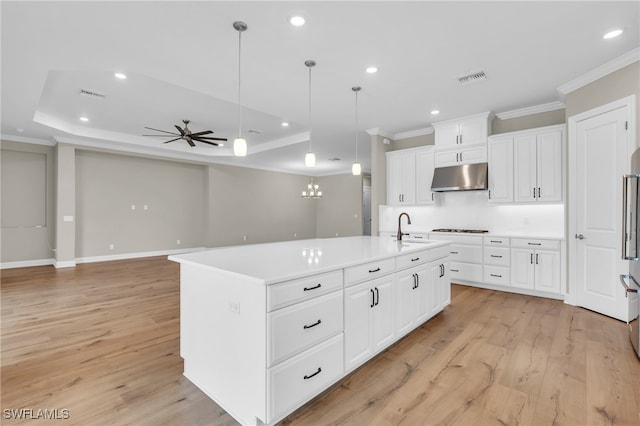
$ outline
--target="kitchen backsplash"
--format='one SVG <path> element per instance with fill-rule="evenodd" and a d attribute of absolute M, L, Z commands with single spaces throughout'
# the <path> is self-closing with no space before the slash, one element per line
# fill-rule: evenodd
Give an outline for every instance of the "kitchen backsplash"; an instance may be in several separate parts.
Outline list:
<path fill-rule="evenodd" d="M 565 226 L 563 204 L 511 204 L 497 205 L 487 203 L 487 191 L 467 191 L 463 192 L 450 192 L 435 194 L 438 198 L 436 205 L 426 206 L 379 206 L 379 231 L 397 231 L 398 215 L 402 212 L 407 212 L 411 217 L 412 225 L 407 225 L 404 218 L 402 228 L 404 232 L 428 232 L 435 228 L 453 228 L 486 229 L 494 233 L 513 234 L 525 234 L 558 237 L 563 237 Z"/>

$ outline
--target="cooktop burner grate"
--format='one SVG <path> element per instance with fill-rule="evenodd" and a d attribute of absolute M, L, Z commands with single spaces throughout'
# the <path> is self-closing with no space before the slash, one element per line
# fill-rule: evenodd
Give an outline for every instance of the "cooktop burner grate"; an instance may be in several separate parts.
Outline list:
<path fill-rule="evenodd" d="M 486 233 L 490 232 L 487 230 L 467 229 L 442 228 L 441 228 L 437 228 L 439 229 L 433 229 L 432 232 L 443 232 L 462 233 Z"/>

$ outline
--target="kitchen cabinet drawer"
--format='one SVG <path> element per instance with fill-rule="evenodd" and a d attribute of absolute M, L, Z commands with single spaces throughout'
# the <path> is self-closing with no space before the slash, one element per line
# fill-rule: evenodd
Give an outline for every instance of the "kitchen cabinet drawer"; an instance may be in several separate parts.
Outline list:
<path fill-rule="evenodd" d="M 510 245 L 510 240 L 509 238 L 501 237 L 484 237 L 483 240 L 484 246 L 506 247 L 508 248 Z"/>
<path fill-rule="evenodd" d="M 560 250 L 560 240 L 532 239 L 525 239 L 513 238 L 510 245 L 514 248 L 540 249 L 553 250 Z"/>
<path fill-rule="evenodd" d="M 483 249 L 482 246 L 476 246 L 464 245 L 452 244 L 450 246 L 449 253 L 451 261 L 458 262 L 478 263 L 482 263 L 483 256 L 482 253 Z"/>
<path fill-rule="evenodd" d="M 441 246 L 443 247 L 439 247 L 431 249 L 430 248 L 429 254 L 429 258 L 432 262 L 433 261 L 449 256 L 450 247 L 446 246 Z"/>
<path fill-rule="evenodd" d="M 498 247 L 484 247 L 484 265 L 503 266 L 510 266 L 510 249 L 505 247 L 506 248 Z"/>
<path fill-rule="evenodd" d="M 455 282 L 457 280 L 469 281 L 478 282 L 482 282 L 483 274 L 483 269 L 482 265 L 456 262 L 450 262 L 450 273 L 451 281 Z"/>
<path fill-rule="evenodd" d="M 460 233 L 452 233 L 432 232 L 429 238 L 433 240 L 442 241 L 448 241 L 453 244 L 476 245 L 482 246 L 482 236 L 474 235 L 460 235 Z"/>
<path fill-rule="evenodd" d="M 510 268 L 501 266 L 490 266 L 484 265 L 484 282 L 486 283 L 507 286 L 509 285 L 509 274 Z"/>
<path fill-rule="evenodd" d="M 345 268 L 345 285 L 350 285 L 365 280 L 377 278 L 395 271 L 395 258 L 390 258 L 374 262 L 370 262 L 365 264 L 347 268 Z"/>
<path fill-rule="evenodd" d="M 270 367 L 293 354 L 303 350 L 331 336 L 343 332 L 343 291 L 336 292 L 269 313 L 267 320 L 268 334 L 267 338 L 268 342 L 267 362 Z"/>
<path fill-rule="evenodd" d="M 279 365 L 268 370 L 267 379 L 267 384 L 269 391 L 268 416 L 267 423 L 271 423 L 275 420 L 291 412 L 313 397 L 340 378 L 344 374 L 343 353 L 343 334 L 340 334 L 293 358 Z"/>
<path fill-rule="evenodd" d="M 313 298 L 342 288 L 343 282 L 343 277 L 342 270 L 338 270 L 323 274 L 315 275 L 296 280 L 289 281 L 269 286 L 267 289 L 267 311 L 270 312 L 274 310 Z"/>
<path fill-rule="evenodd" d="M 425 263 L 429 261 L 429 253 L 428 249 L 423 251 L 417 252 L 405 255 L 399 256 L 396 259 L 396 269 L 399 270 L 404 269 L 408 267 L 420 265 Z"/>

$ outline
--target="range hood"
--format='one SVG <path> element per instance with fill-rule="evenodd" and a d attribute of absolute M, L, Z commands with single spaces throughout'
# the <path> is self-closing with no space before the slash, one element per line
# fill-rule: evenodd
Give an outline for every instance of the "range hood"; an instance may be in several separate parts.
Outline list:
<path fill-rule="evenodd" d="M 484 163 L 468 164 L 435 168 L 433 177 L 431 190 L 435 192 L 457 191 L 476 190 L 488 190 L 488 163 Z"/>

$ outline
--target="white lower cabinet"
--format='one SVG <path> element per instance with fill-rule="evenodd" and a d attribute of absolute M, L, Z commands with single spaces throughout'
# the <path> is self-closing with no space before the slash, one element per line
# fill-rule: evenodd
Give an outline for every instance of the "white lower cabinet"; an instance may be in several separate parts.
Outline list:
<path fill-rule="evenodd" d="M 429 309 L 429 317 L 433 316 L 450 304 L 450 283 L 449 262 L 445 259 L 441 259 L 438 261 L 430 264 L 430 275 L 431 273 L 430 287 L 431 293 L 429 299 L 430 304 Z"/>
<path fill-rule="evenodd" d="M 390 275 L 348 287 L 344 291 L 345 369 L 350 370 L 358 366 L 394 340 L 394 294 L 393 289 L 394 275 Z"/>
<path fill-rule="evenodd" d="M 561 273 L 560 257 L 560 242 L 555 240 L 539 240 L 513 239 L 511 253 L 511 282 L 512 286 L 554 293 L 560 293 L 561 281 L 560 277 Z"/>
<path fill-rule="evenodd" d="M 401 336 L 406 334 L 418 325 L 427 320 L 430 315 L 431 309 L 431 301 L 433 282 L 427 265 L 421 266 L 409 269 L 396 274 L 395 291 L 395 331 L 397 336 Z"/>

